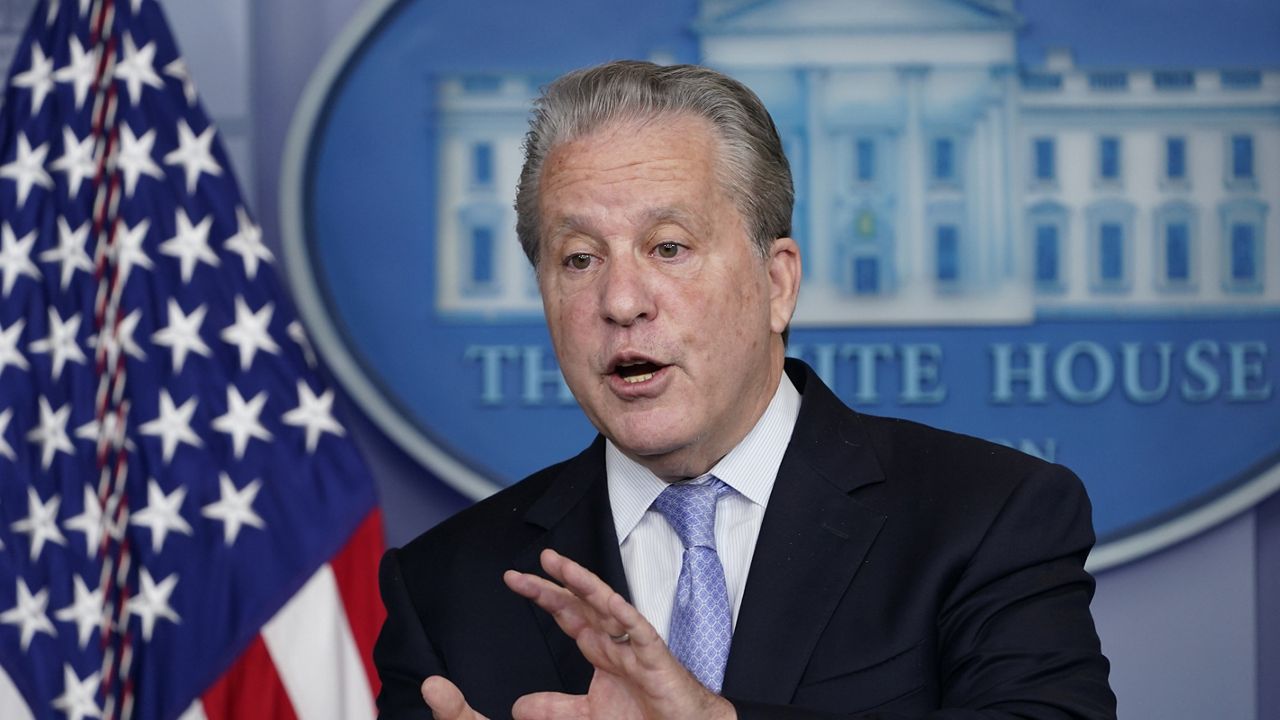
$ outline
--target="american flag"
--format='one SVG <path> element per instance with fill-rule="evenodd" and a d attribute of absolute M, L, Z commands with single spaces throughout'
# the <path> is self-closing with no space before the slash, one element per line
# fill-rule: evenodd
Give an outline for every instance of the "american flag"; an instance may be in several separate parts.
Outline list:
<path fill-rule="evenodd" d="M 377 682 L 368 657 L 383 612 L 376 598 L 375 562 L 383 541 L 373 484 L 350 442 L 274 268 L 274 260 L 239 192 L 215 128 L 202 109 L 181 56 L 155 0 L 45 0 L 39 3 L 12 63 L 0 125 L 0 718 L 371 718 Z"/>

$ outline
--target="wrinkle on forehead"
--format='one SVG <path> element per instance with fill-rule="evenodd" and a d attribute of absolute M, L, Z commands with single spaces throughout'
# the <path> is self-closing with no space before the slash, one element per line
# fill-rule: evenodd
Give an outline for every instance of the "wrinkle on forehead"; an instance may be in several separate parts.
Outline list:
<path fill-rule="evenodd" d="M 704 230 L 706 220 L 681 207 L 646 207 L 639 212 L 629 216 L 625 219 L 634 226 L 651 228 L 666 224 L 674 224 L 692 231 Z M 577 213 L 562 217 L 548 230 L 547 237 L 553 239 L 577 235 L 583 235 L 591 237 L 603 237 L 606 233 L 601 221 L 606 219 L 603 214 Z"/>
<path fill-rule="evenodd" d="M 690 196 L 689 181 L 723 198 L 724 189 L 717 173 L 718 138 L 711 124 L 698 116 L 665 116 L 666 124 L 631 122 L 611 125 L 552 149 L 540 181 L 540 203 L 545 211 L 554 205 L 558 212 L 544 214 L 543 236 L 549 239 L 579 233 L 597 237 L 603 235 L 603 227 L 623 219 L 634 227 L 650 227 L 668 221 L 692 230 L 703 228 L 708 221 L 686 205 L 700 199 Z M 623 218 L 614 214 L 623 206 L 639 191 L 654 200 L 654 205 L 635 209 Z M 666 142 L 657 142 L 654 135 L 667 138 L 674 127 L 680 134 Z M 647 135 L 649 140 L 638 145 L 630 140 Z"/>

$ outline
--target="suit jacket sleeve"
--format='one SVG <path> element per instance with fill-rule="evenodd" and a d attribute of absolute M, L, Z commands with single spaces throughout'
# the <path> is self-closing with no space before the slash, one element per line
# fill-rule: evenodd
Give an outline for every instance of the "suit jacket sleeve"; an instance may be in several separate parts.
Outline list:
<path fill-rule="evenodd" d="M 937 624 L 940 710 L 912 713 L 865 711 L 847 715 L 835 715 L 792 708 L 734 702 L 742 720 L 786 718 L 790 719 L 843 717 L 872 719 L 927 718 L 931 720 L 1115 718 L 1115 699 L 1108 685 L 1108 663 L 1102 653 L 1089 608 L 1095 583 L 1082 565 L 1094 541 L 1090 505 L 1080 480 L 1062 466 L 1040 465 L 1012 489 L 986 529 L 975 553 L 957 577 L 940 588 L 921 587 L 919 592 L 943 592 Z"/>
<path fill-rule="evenodd" d="M 427 676 L 444 674 L 443 664 L 420 622 L 414 608 L 402 573 L 397 550 L 391 549 L 385 554 L 380 564 L 379 581 L 383 602 L 387 611 L 387 616 L 373 651 L 374 659 L 381 681 L 381 688 L 377 701 L 379 717 L 390 720 L 413 719 L 430 720 L 432 716 L 420 694 L 420 684 Z"/>

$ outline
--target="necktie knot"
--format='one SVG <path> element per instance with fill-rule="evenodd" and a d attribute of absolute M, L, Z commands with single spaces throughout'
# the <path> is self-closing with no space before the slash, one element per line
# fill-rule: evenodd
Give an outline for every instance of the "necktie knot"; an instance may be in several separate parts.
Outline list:
<path fill-rule="evenodd" d="M 732 489 L 715 476 L 704 476 L 709 479 L 705 482 L 693 481 L 669 485 L 655 500 L 652 507 L 664 517 L 680 538 L 684 548 L 701 547 L 716 549 L 714 532 L 717 500 Z"/>

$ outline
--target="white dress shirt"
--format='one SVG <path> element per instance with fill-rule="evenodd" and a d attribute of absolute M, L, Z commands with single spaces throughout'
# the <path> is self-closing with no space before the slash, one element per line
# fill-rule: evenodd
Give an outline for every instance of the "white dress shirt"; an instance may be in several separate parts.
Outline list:
<path fill-rule="evenodd" d="M 784 372 L 771 402 L 752 430 L 709 471 L 735 491 L 722 496 L 717 505 L 715 532 L 717 551 L 724 567 L 735 627 L 753 554 L 768 501 L 799 412 L 801 396 Z M 606 443 L 606 464 L 609 494 L 624 568 L 634 604 L 666 641 L 676 586 L 682 562 L 683 544 L 663 516 L 649 507 L 668 484 L 624 454 L 611 442 Z"/>

